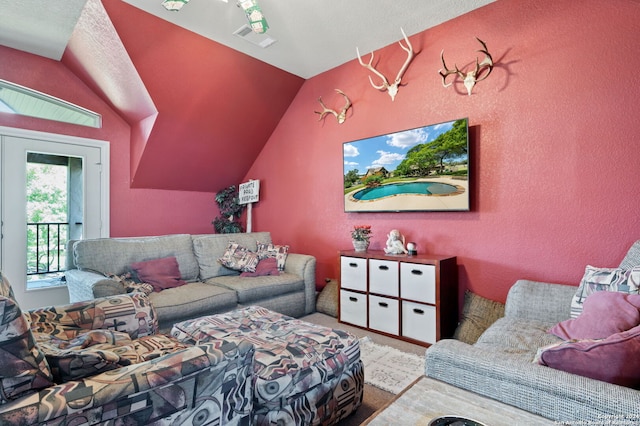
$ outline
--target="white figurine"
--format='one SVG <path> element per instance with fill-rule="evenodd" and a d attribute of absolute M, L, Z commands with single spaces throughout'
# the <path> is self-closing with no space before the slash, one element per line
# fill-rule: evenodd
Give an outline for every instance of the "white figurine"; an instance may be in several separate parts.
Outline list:
<path fill-rule="evenodd" d="M 394 229 L 389 232 L 388 237 L 386 242 L 386 246 L 384 250 L 386 254 L 406 254 L 407 251 L 404 245 L 404 238 L 399 231 Z"/>

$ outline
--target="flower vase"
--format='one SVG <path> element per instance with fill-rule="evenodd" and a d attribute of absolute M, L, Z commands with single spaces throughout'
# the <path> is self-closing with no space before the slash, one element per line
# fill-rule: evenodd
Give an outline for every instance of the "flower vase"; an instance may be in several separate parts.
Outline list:
<path fill-rule="evenodd" d="M 352 240 L 352 241 L 355 251 L 359 252 L 363 252 L 367 251 L 369 245 L 369 241 L 361 240 Z"/>

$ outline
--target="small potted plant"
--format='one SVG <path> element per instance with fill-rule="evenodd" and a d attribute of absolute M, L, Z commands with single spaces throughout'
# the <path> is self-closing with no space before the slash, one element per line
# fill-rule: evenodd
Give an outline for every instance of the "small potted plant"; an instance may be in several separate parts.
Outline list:
<path fill-rule="evenodd" d="M 352 241 L 355 251 L 366 251 L 369 245 L 369 241 L 372 234 L 371 227 L 370 225 L 356 225 L 351 233 Z"/>

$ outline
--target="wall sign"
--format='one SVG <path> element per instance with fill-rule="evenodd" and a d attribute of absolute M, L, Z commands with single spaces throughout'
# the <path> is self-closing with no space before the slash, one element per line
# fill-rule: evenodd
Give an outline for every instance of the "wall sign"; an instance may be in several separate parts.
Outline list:
<path fill-rule="evenodd" d="M 259 180 L 250 180 L 249 182 L 243 183 L 239 185 L 239 204 L 244 204 L 253 203 L 259 201 Z"/>

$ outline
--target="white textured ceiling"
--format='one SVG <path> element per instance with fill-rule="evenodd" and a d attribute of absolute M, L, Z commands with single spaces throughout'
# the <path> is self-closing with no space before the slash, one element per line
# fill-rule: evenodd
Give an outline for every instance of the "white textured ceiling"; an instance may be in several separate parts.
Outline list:
<path fill-rule="evenodd" d="M 87 0 L 0 0 L 0 44 L 53 59 L 60 60 Z"/>
<path fill-rule="evenodd" d="M 226 3 L 220 0 L 192 0 L 178 12 L 169 12 L 161 6 L 161 0 L 122 0 L 140 9 L 303 78 L 309 78 L 354 59 L 356 45 L 364 55 L 401 39 L 400 26 L 410 36 L 496 0 L 258 0 L 270 28 L 266 34 L 278 41 L 264 50 L 232 34 L 247 22 L 244 13 L 233 0 Z M 0 0 L 0 44 L 59 60 L 75 26 L 86 0 Z"/>

